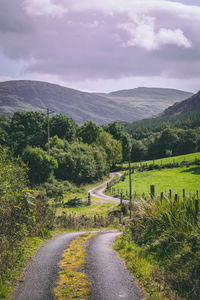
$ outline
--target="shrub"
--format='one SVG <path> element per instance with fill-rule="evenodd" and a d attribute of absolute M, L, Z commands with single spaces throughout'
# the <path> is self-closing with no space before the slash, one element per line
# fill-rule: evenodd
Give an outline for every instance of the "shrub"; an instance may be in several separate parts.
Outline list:
<path fill-rule="evenodd" d="M 57 166 L 57 161 L 52 157 L 48 155 L 45 151 L 40 148 L 33 148 L 29 146 L 27 146 L 23 153 L 23 159 L 25 163 L 27 163 L 29 169 L 28 172 L 29 179 L 32 184 L 38 184 L 42 183 L 46 181 L 53 175 L 53 170 L 58 167 Z"/>

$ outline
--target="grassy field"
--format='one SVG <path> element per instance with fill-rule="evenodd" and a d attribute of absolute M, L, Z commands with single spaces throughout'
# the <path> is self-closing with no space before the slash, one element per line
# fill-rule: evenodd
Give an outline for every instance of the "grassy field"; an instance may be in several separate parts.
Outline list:
<path fill-rule="evenodd" d="M 91 197 L 91 205 L 89 206 L 86 205 L 88 201 L 88 191 L 94 187 L 99 185 L 102 184 L 102 181 L 94 183 L 93 184 L 83 185 L 79 187 L 74 186 L 70 186 L 68 190 L 64 192 L 64 197 L 63 202 L 66 203 L 71 199 L 75 198 L 76 197 L 80 198 L 82 200 L 83 206 L 77 207 L 62 207 L 62 205 L 56 204 L 52 198 L 49 202 L 50 204 L 56 207 L 56 216 L 60 216 L 64 211 L 67 215 L 72 214 L 78 216 L 85 215 L 89 217 L 96 215 L 102 216 L 106 216 L 110 211 L 115 210 L 118 204 L 119 203 L 117 203 L 113 201 L 101 201 L 101 199 L 96 199 L 98 198 Z M 108 178 L 104 178 L 105 182 Z"/>
<path fill-rule="evenodd" d="M 102 216 L 106 216 L 110 211 L 115 210 L 116 206 L 117 208 L 118 203 L 114 203 L 110 202 L 106 203 L 97 202 L 96 200 L 92 199 L 92 202 L 90 206 L 77 207 L 61 208 L 57 208 L 56 213 L 57 216 L 61 215 L 63 211 L 68 215 L 70 214 L 74 214 L 77 216 L 83 215 L 90 216 L 98 215 Z"/>
<path fill-rule="evenodd" d="M 192 165 L 193 166 L 169 169 L 153 170 L 150 171 L 136 172 L 132 175 L 132 185 L 133 195 L 135 192 L 140 195 L 145 194 L 150 194 L 150 185 L 155 185 L 155 193 L 159 194 L 163 192 L 168 195 L 170 189 L 172 190 L 172 194 L 182 195 L 182 190 L 185 189 L 186 197 L 190 193 L 194 195 L 198 189 L 200 193 L 200 166 Z M 115 193 L 119 191 L 121 193 L 126 194 L 129 190 L 129 178 L 127 175 L 124 182 L 121 181 L 112 187 L 116 188 L 115 189 Z"/>
<path fill-rule="evenodd" d="M 198 159 L 199 161 L 200 159 L 200 152 L 195 152 L 197 153 L 193 153 L 184 155 L 170 157 L 158 159 L 152 160 L 147 161 L 139 163 L 133 163 L 134 166 L 137 166 L 145 164 L 150 165 L 152 164 L 163 165 L 171 163 L 180 163 L 184 161 L 191 162 L 193 162 Z M 123 164 L 124 169 L 125 168 L 128 168 L 128 164 Z"/>

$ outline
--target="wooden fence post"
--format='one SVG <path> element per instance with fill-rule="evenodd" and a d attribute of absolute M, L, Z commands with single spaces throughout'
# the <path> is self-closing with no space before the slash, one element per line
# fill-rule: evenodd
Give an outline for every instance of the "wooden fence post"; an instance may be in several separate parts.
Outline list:
<path fill-rule="evenodd" d="M 163 193 L 162 191 L 160 197 L 161 202 L 162 204 L 163 197 Z"/>
<path fill-rule="evenodd" d="M 121 192 L 120 205 L 122 205 L 123 199 L 123 194 Z"/>
<path fill-rule="evenodd" d="M 88 194 L 88 206 L 92 205 L 91 204 L 91 196 L 89 192 Z"/>
<path fill-rule="evenodd" d="M 119 224 L 122 224 L 123 217 L 123 213 L 124 212 L 120 211 L 119 220 Z"/>
<path fill-rule="evenodd" d="M 175 194 L 175 202 L 177 202 L 178 198 L 178 194 Z"/>
<path fill-rule="evenodd" d="M 172 192 L 170 188 L 169 193 L 169 197 L 171 200 L 172 196 Z"/>
<path fill-rule="evenodd" d="M 152 185 L 150 187 L 150 193 L 152 199 L 155 195 L 155 187 L 156 186 Z"/>
<path fill-rule="evenodd" d="M 196 217 L 198 215 L 199 207 L 199 203 L 197 198 L 195 201 L 195 209 Z"/>
<path fill-rule="evenodd" d="M 185 200 L 185 189 L 183 189 L 183 197 Z"/>

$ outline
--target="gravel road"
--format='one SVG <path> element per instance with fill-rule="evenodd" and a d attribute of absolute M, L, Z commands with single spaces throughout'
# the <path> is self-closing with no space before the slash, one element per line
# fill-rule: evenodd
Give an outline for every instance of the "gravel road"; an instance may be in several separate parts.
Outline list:
<path fill-rule="evenodd" d="M 133 277 L 126 268 L 116 253 L 112 249 L 112 244 L 115 239 L 120 233 L 110 232 L 112 233 L 102 233 L 97 235 L 88 242 L 86 250 L 86 260 L 85 271 L 88 277 L 91 282 L 91 300 L 139 300 L 143 299 L 142 293 L 139 288 L 134 281 Z"/>
<path fill-rule="evenodd" d="M 34 257 L 27 268 L 24 275 L 21 279 L 18 287 L 10 300 L 53 300 L 54 298 L 52 293 L 52 289 L 57 276 L 58 270 L 59 270 L 58 263 L 65 248 L 66 249 L 71 241 L 72 240 L 83 232 L 78 232 L 76 233 L 67 233 L 58 235 L 51 240 L 44 243 L 39 249 L 36 253 Z"/>

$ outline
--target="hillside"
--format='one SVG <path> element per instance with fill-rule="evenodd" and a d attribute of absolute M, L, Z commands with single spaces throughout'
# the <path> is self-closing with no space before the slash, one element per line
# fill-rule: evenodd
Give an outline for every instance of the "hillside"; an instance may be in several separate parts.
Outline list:
<path fill-rule="evenodd" d="M 155 117 L 145 118 L 145 119 L 132 122 L 120 122 L 125 128 L 128 132 L 133 134 L 136 129 L 144 132 L 144 128 L 151 131 L 159 131 L 168 124 L 176 128 L 197 128 L 200 124 L 200 90 L 199 92 L 185 100 L 175 104 L 171 106 L 166 109 L 160 114 Z"/>
<path fill-rule="evenodd" d="M 137 87 L 139 88 L 125 90 L 121 90 L 109 93 L 108 96 L 115 97 L 129 97 L 144 100 L 144 99 L 148 100 L 152 100 L 153 99 L 155 101 L 160 100 L 164 100 L 173 102 L 175 98 L 179 101 L 180 101 L 187 98 L 193 94 L 179 90 L 166 88 L 157 88 Z"/>
<path fill-rule="evenodd" d="M 81 124 L 87 120 L 92 120 L 100 124 L 105 124 L 115 120 L 118 120 L 130 122 L 152 116 L 160 113 L 170 105 L 174 104 L 175 102 L 183 100 L 192 95 L 191 93 L 184 92 L 171 89 L 143 88 L 139 88 L 125 91 L 131 96 L 125 96 L 124 91 L 119 91 L 107 94 L 88 93 L 69 88 L 64 87 L 54 84 L 44 82 L 24 80 L 17 81 L 0 82 L 0 110 L 2 114 L 10 115 L 17 111 L 22 111 L 33 110 L 42 111 L 42 108 L 48 107 L 57 113 L 62 113 L 74 119 L 79 124 Z"/>
<path fill-rule="evenodd" d="M 198 111 L 199 109 L 200 111 L 200 90 L 198 93 L 187 99 L 179 103 L 176 103 L 165 110 L 161 115 L 163 117 L 167 116 L 171 116 L 176 115 L 189 113 Z"/>

